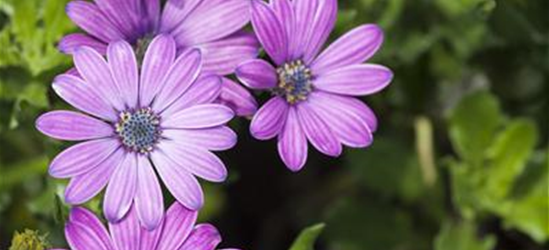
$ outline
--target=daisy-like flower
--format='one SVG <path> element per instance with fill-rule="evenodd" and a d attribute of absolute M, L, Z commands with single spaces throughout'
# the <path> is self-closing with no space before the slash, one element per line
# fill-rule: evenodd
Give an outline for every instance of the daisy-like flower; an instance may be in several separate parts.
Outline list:
<path fill-rule="evenodd" d="M 337 0 L 271 0 L 269 4 L 259 0 L 253 1 L 252 24 L 260 42 L 273 63 L 258 59 L 250 60 L 238 66 L 235 73 L 243 84 L 252 89 L 269 90 L 273 96 L 253 117 L 250 127 L 251 134 L 257 139 L 264 140 L 278 137 L 278 151 L 284 163 L 293 171 L 299 171 L 306 162 L 309 141 L 317 150 L 327 155 L 335 157 L 342 153 L 342 144 L 351 147 L 365 147 L 371 144 L 373 139 L 372 134 L 377 129 L 377 120 L 371 109 L 355 97 L 375 93 L 386 87 L 392 79 L 392 72 L 384 66 L 362 63 L 372 57 L 382 44 L 383 38 L 382 30 L 377 25 L 363 25 L 352 30 L 337 40 L 321 53 L 317 55 L 334 27 L 337 13 Z"/>
<path fill-rule="evenodd" d="M 107 230 L 93 213 L 83 208 L 76 207 L 71 210 L 68 221 L 65 226 L 65 235 L 71 249 L 78 250 L 214 250 L 221 241 L 221 237 L 217 229 L 212 224 L 200 224 L 195 226 L 197 216 L 197 212 L 189 210 L 175 202 L 168 210 L 164 219 L 159 227 L 152 232 L 140 227 L 136 213 L 133 208 L 119 223 L 109 223 L 109 229 Z M 227 250 L 239 250 L 237 249 L 224 249 Z M 61 249 L 50 249 L 53 250 L 63 250 Z"/>
<path fill-rule="evenodd" d="M 106 187 L 103 210 L 107 219 L 112 222 L 118 222 L 135 202 L 137 215 L 146 228 L 153 229 L 160 223 L 164 212 L 162 191 L 157 177 L 157 173 L 173 196 L 189 209 L 198 210 L 203 206 L 203 192 L 195 176 L 214 182 L 223 182 L 227 176 L 227 171 L 221 160 L 210 151 L 229 150 L 236 142 L 236 134 L 225 125 L 234 115 L 233 111 L 224 105 L 212 103 L 221 92 L 221 79 L 215 75 L 199 77 L 202 63 L 199 49 L 189 49 L 176 57 L 176 45 L 172 37 L 160 35 L 153 40 L 146 52 L 142 66 L 139 71 L 133 49 L 127 42 L 121 41 L 111 44 L 107 49 L 107 61 L 96 51 L 88 47 L 80 47 L 74 54 L 75 65 L 82 78 L 68 74 L 60 75 L 54 80 L 53 89 L 65 101 L 86 114 L 72 111 L 52 111 L 37 118 L 36 126 L 39 131 L 55 139 L 73 141 L 84 141 L 67 149 L 54 158 L 49 168 L 49 174 L 54 178 L 71 178 L 65 193 L 65 202 L 75 205 L 88 201 Z"/>
<path fill-rule="evenodd" d="M 257 56 L 259 46 L 254 35 L 241 31 L 250 20 L 250 0 L 168 0 L 162 9 L 160 0 L 95 0 L 91 2 L 80 0 L 75 0 L 67 4 L 66 11 L 69 18 L 87 34 L 76 33 L 65 36 L 60 42 L 58 48 L 65 53 L 72 54 L 79 46 L 90 46 L 102 54 L 107 53 L 107 44 L 120 40 L 128 41 L 135 47 L 140 58 L 153 37 L 159 34 L 171 35 L 176 42 L 178 51 L 183 51 L 188 48 L 200 48 L 203 58 L 203 71 L 220 75 L 232 74 L 239 63 Z M 222 91 L 219 101 L 231 106 L 240 115 L 251 115 L 256 111 L 257 105 L 254 98 L 246 89 L 227 78 L 223 78 Z"/>

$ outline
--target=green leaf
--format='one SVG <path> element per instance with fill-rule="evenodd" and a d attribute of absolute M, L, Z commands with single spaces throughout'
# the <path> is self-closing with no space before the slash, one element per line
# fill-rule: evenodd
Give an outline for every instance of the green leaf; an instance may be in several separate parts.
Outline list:
<path fill-rule="evenodd" d="M 486 91 L 479 91 L 464 97 L 456 107 L 452 110 L 449 121 L 450 123 L 450 137 L 455 149 L 461 158 L 475 166 L 480 166 L 486 151 L 492 143 L 494 137 L 497 129 L 500 125 L 503 119 L 501 114 L 499 102 L 492 94 Z"/>
<path fill-rule="evenodd" d="M 482 239 L 478 237 L 473 223 L 468 221 L 463 221 L 465 222 L 457 223 L 447 222 L 437 236 L 434 243 L 434 250 L 489 250 L 494 249 L 496 241 L 495 236 L 489 236 Z"/>
<path fill-rule="evenodd" d="M 314 244 L 316 240 L 325 227 L 325 224 L 321 223 L 307 228 L 302 231 L 291 247 L 290 250 L 314 250 Z"/>
<path fill-rule="evenodd" d="M 500 199 L 506 197 L 517 179 L 523 171 L 529 158 L 532 154 L 536 144 L 537 134 L 537 130 L 534 123 L 529 120 L 516 120 L 511 122 L 503 132 L 498 135 L 494 143 L 487 151 L 487 158 L 490 163 L 486 173 L 488 177 L 487 181 L 486 192 L 490 193 L 493 198 Z"/>

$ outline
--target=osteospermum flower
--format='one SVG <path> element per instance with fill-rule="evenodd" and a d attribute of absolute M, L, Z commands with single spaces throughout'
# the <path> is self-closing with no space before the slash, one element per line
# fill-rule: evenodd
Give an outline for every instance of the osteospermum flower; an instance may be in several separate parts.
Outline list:
<path fill-rule="evenodd" d="M 372 143 L 372 134 L 377 128 L 376 118 L 370 108 L 354 97 L 376 93 L 386 87 L 392 79 L 392 73 L 388 68 L 378 65 L 361 63 L 372 57 L 382 44 L 383 36 L 381 29 L 375 25 L 363 25 L 352 30 L 337 40 L 317 56 L 334 26 L 337 12 L 337 0 L 271 0 L 270 4 L 257 0 L 253 3 L 252 24 L 260 42 L 274 64 L 258 59 L 246 61 L 236 69 L 236 74 L 242 83 L 250 88 L 270 91 L 273 96 L 255 115 L 251 123 L 251 133 L 256 139 L 267 140 L 278 136 L 278 150 L 282 159 L 291 170 L 298 171 L 304 166 L 307 156 L 307 141 L 324 154 L 335 157 L 342 153 L 342 144 L 352 147 L 366 147 Z"/>
<path fill-rule="evenodd" d="M 104 227 L 99 219 L 91 212 L 83 208 L 76 207 L 71 210 L 68 221 L 65 226 L 65 235 L 70 247 L 75 250 L 129 250 L 133 249 L 152 250 L 214 250 L 221 241 L 221 237 L 217 229 L 212 224 L 200 224 L 195 226 L 197 216 L 196 212 L 189 210 L 175 202 L 168 210 L 162 223 L 158 228 L 153 231 L 148 231 L 140 227 L 136 213 L 133 208 L 119 223 L 109 223 L 108 230 Z M 227 250 L 238 250 L 236 249 L 224 249 Z"/>
<path fill-rule="evenodd" d="M 107 50 L 107 61 L 96 51 L 88 47 L 82 47 L 74 52 L 74 61 L 81 78 L 68 74 L 60 75 L 54 80 L 53 88 L 58 95 L 74 107 L 87 114 L 71 111 L 55 111 L 47 113 L 37 119 L 36 126 L 43 133 L 55 139 L 74 141 L 86 141 L 66 149 L 55 158 L 48 169 L 51 176 L 58 178 L 72 178 L 65 192 L 65 201 L 71 204 L 80 204 L 86 202 L 107 186 L 104 198 L 104 214 L 109 221 L 115 222 L 124 217 L 134 202 L 141 222 L 149 229 L 155 228 L 160 222 L 164 212 L 161 188 L 155 172 L 157 172 L 167 188 L 180 203 L 193 210 L 201 209 L 203 202 L 203 193 L 195 176 L 214 182 L 224 181 L 228 172 L 220 159 L 210 152 L 232 148 L 236 142 L 236 134 L 224 125 L 234 116 L 233 111 L 224 105 L 211 103 L 220 94 L 221 80 L 215 75 L 199 77 L 202 63 L 199 49 L 190 49 L 176 57 L 176 44 L 172 38 L 161 35 L 154 39 L 145 53 L 142 67 L 139 71 L 134 52 L 127 42 L 122 41 L 111 44 Z"/>
<path fill-rule="evenodd" d="M 236 66 L 245 60 L 255 58 L 258 52 L 258 44 L 254 35 L 240 30 L 249 22 L 250 14 L 250 0 L 168 0 L 162 9 L 160 0 L 95 0 L 91 2 L 76 0 L 69 3 L 66 8 L 67 14 L 72 21 L 88 34 L 82 34 L 78 33 L 65 36 L 59 43 L 59 49 L 65 53 L 72 54 L 79 46 L 87 46 L 92 47 L 102 54 L 107 53 L 107 44 L 120 40 L 125 40 L 131 43 L 137 51 L 139 59 L 154 35 L 163 34 L 171 36 L 175 39 L 179 52 L 191 47 L 201 49 L 203 60 L 203 71 L 220 75 L 227 75 L 233 73 Z M 254 113 L 257 105 L 254 98 L 241 86 L 224 77 L 222 85 L 222 93 L 219 101 L 231 106 L 240 115 L 250 115 Z"/>

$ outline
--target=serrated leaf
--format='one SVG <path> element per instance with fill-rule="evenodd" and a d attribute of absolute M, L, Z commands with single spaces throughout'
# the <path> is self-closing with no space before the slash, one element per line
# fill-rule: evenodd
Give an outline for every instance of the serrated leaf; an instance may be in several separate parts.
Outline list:
<path fill-rule="evenodd" d="M 316 240 L 325 227 L 325 224 L 321 223 L 307 228 L 302 231 L 289 250 L 314 250 L 314 245 Z"/>
<path fill-rule="evenodd" d="M 456 107 L 452 110 L 449 121 L 450 123 L 450 137 L 455 149 L 461 158 L 475 166 L 480 166 L 486 151 L 491 144 L 495 135 L 497 129 L 500 125 L 503 119 L 501 114 L 499 102 L 492 94 L 486 91 L 479 91 L 464 97 Z"/>
<path fill-rule="evenodd" d="M 478 236 L 475 229 L 475 225 L 471 222 L 465 221 L 458 224 L 458 223 L 447 222 L 437 236 L 434 243 L 434 250 L 490 250 L 494 249 L 496 241 L 495 237 L 491 236 L 485 237 L 481 239 Z"/>

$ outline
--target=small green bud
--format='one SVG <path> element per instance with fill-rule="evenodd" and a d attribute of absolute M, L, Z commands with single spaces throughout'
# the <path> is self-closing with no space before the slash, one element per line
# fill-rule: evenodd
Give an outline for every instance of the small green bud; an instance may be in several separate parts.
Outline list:
<path fill-rule="evenodd" d="M 16 232 L 13 238 L 11 248 L 10 246 L 9 250 L 44 250 L 50 248 L 49 244 L 46 240 L 46 235 L 41 235 L 36 231 L 26 229 L 23 233 Z"/>

